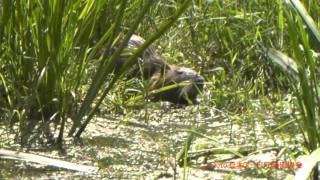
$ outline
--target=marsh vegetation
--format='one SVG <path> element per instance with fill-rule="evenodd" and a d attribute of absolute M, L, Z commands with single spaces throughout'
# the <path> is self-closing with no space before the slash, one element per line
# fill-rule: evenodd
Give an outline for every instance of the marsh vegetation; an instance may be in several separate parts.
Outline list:
<path fill-rule="evenodd" d="M 0 178 L 96 178 L 155 179 L 159 178 L 180 179 L 206 178 L 210 179 L 243 178 L 281 179 L 288 177 L 304 178 L 317 176 L 317 171 L 312 171 L 319 159 L 320 133 L 319 123 L 320 103 L 319 88 L 320 6 L 317 0 L 300 1 L 296 0 L 256 0 L 248 1 L 216 0 L 68 0 L 36 1 L 0 0 Z M 184 98 L 186 105 L 152 99 L 151 95 L 189 85 L 183 82 L 162 84 L 150 88 L 150 78 L 141 78 L 143 72 L 138 76 L 131 77 L 130 72 L 151 46 L 163 61 L 170 64 L 169 69 L 161 67 L 156 77 L 162 77 L 162 72 L 187 73 L 202 78 L 203 90 L 199 89 L 197 99 Z M 29 153 L 89 166 L 99 169 L 96 173 L 89 174 L 18 160 L 9 160 L 1 153 L 2 149 Z M 134 49 L 128 50 L 128 42 L 135 33 L 146 40 Z M 117 61 L 125 56 L 127 62 L 115 70 Z"/>

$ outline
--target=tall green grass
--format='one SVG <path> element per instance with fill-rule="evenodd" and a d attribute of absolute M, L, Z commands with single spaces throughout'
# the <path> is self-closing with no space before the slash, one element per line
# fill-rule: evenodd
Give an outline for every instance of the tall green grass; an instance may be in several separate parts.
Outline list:
<path fill-rule="evenodd" d="M 29 0 L 21 1 L 2 0 L 0 6 L 0 56 L 1 72 L 0 76 L 1 108 L 4 112 L 3 117 L 5 123 L 12 126 L 17 123 L 19 128 L 16 132 L 20 139 L 20 143 L 24 145 L 35 142 L 43 138 L 35 138 L 43 135 L 49 139 L 51 138 L 49 131 L 51 123 L 60 131 L 57 141 L 61 147 L 67 119 L 71 117 L 73 124 L 69 135 L 73 135 L 76 129 L 81 126 L 81 130 L 77 131 L 77 138 L 81 134 L 101 103 L 102 100 L 125 71 L 130 67 L 145 48 L 158 38 L 176 21 L 179 16 L 188 6 L 190 0 L 183 2 L 172 17 L 161 26 L 157 32 L 152 34 L 145 44 L 135 52 L 118 74 L 113 75 L 113 66 L 125 47 L 131 35 L 135 33 L 151 7 L 156 2 L 142 0 L 130 1 L 126 0 L 106 1 L 101 0 L 97 1 L 91 0 L 76 1 L 62 0 L 48 1 L 44 0 L 34 1 Z M 117 50 L 107 58 L 102 56 L 97 60 L 92 60 L 102 46 L 108 49 L 113 48 Z M 86 120 L 83 125 L 83 116 Z M 134 8 L 138 11 L 130 11 Z"/>
<path fill-rule="evenodd" d="M 297 0 L 261 0 L 257 1 L 227 0 L 189 0 L 185 1 L 171 0 L 152 1 L 148 0 L 41 0 L 35 1 L 1 0 L 0 7 L 0 120 L 8 126 L 13 126 L 22 144 L 41 141 L 36 135 L 50 139 L 49 124 L 54 124 L 60 133 L 57 140 L 60 146 L 64 136 L 67 119 L 72 119 L 69 135 L 79 137 L 93 117 L 104 99 L 143 50 L 162 35 L 162 41 L 157 42 L 160 46 L 159 50 L 170 63 L 192 67 L 199 71 L 208 81 L 202 103 L 234 114 L 251 112 L 251 100 L 255 99 L 282 96 L 293 91 L 297 98 L 296 104 L 299 109 L 298 124 L 305 139 L 305 143 L 310 152 L 317 152 L 320 143 L 319 126 L 319 72 L 318 68 L 320 36 L 319 31 L 319 4 L 317 0 L 303 1 L 303 5 Z M 134 33 L 138 33 L 146 37 L 146 43 L 135 51 L 125 67 L 114 75 L 112 67 L 122 52 L 129 38 Z M 102 56 L 94 60 L 97 53 L 102 46 L 106 49 L 116 48 L 116 51 L 107 58 Z M 261 44 L 266 48 L 267 55 L 281 68 L 271 68 L 270 63 L 266 62 L 260 48 Z M 183 151 L 186 159 L 189 146 Z M 187 146 L 193 144 L 189 138 Z M 268 99 L 272 104 L 274 99 Z M 139 95 L 136 99 L 143 98 Z"/>
<path fill-rule="evenodd" d="M 283 69 L 292 80 L 291 86 L 295 89 L 295 93 L 297 97 L 297 104 L 301 113 L 301 120 L 300 124 L 306 139 L 307 147 L 312 151 L 318 148 L 320 144 L 319 123 L 319 111 L 320 113 L 319 105 L 320 105 L 318 88 L 319 80 L 319 73 L 317 68 L 319 56 L 316 52 L 320 44 L 320 32 L 312 17 L 307 12 L 304 6 L 298 1 L 288 1 L 285 8 L 285 16 L 288 26 L 289 38 L 289 42 L 292 49 L 288 52 L 289 56 L 275 49 L 268 49 L 267 52 L 269 57 Z"/>
<path fill-rule="evenodd" d="M 104 91 L 98 102 L 89 114 L 88 118 L 85 121 L 78 131 L 75 136 L 79 137 L 93 116 L 95 112 L 99 106 L 102 102 L 102 101 L 120 76 L 128 69 L 133 65 L 134 65 L 135 60 L 141 55 L 146 48 L 164 33 L 167 29 L 173 25 L 173 24 L 185 10 L 188 6 L 190 1 L 188 0 L 189 1 L 184 1 L 181 5 L 181 6 L 173 15 L 169 21 L 164 22 L 162 26 L 160 26 L 157 32 L 156 32 L 148 39 L 146 41 L 143 45 L 136 50 L 136 51 L 127 61 L 119 71 L 111 81 L 107 87 Z M 131 27 L 126 35 L 124 39 L 124 41 L 120 46 L 120 47 L 111 58 L 110 63 L 115 62 L 116 60 L 119 56 L 121 52 L 121 51 L 125 46 L 129 40 L 129 39 L 134 32 L 134 31 L 138 26 L 144 16 L 146 11 L 150 8 L 151 4 L 151 1 L 146 1 L 148 2 L 142 9 L 136 20 Z M 82 107 L 81 105 L 80 113 L 82 113 L 83 114 L 77 116 L 76 121 L 79 121 L 82 117 L 84 115 L 83 110 L 85 110 L 85 103 Z M 70 132 L 74 133 L 72 132 L 74 128 L 72 128 Z M 108 65 L 106 69 L 109 68 Z M 86 98 L 85 101 L 86 103 Z"/>
<path fill-rule="evenodd" d="M 278 50 L 271 48 L 267 49 L 267 53 L 271 60 L 280 66 L 291 80 L 290 84 L 294 91 L 297 98 L 296 104 L 299 109 L 300 115 L 297 119 L 300 127 L 301 133 L 304 137 L 305 141 L 305 145 L 311 154 L 309 160 L 305 161 L 306 166 L 296 174 L 296 178 L 301 179 L 307 178 L 312 169 L 320 159 L 319 155 L 320 137 L 320 116 L 319 75 L 319 69 L 317 68 L 319 59 L 319 54 L 318 54 L 320 42 L 320 34 L 319 27 L 308 12 L 312 12 L 320 7 L 318 4 L 314 4 L 314 2 L 309 2 L 309 10 L 299 1 L 293 0 L 287 0 L 284 5 L 284 15 L 287 25 L 287 30 L 289 34 L 289 39 L 288 44 L 291 48 L 287 53 L 288 55 Z M 315 172 L 315 177 L 317 176 Z"/>
<path fill-rule="evenodd" d="M 13 116 L 9 120 L 11 125 L 15 121 L 19 121 L 19 131 L 21 138 L 21 143 L 26 144 L 29 140 L 30 134 L 46 131 L 45 128 L 52 122 L 61 127 L 59 139 L 62 140 L 62 134 L 66 118 L 70 117 L 70 112 L 79 98 L 81 85 L 86 73 L 86 70 L 89 60 L 86 54 L 92 37 L 97 17 L 104 6 L 106 6 L 108 1 L 103 2 L 85 1 L 66 1 L 62 0 L 52 1 L 10 1 L 4 0 L 1 9 L 1 45 L 1 62 L 4 66 L 3 77 L 6 82 L 6 89 L 10 89 L 6 93 L 7 99 L 12 99 L 11 109 L 8 114 L 15 112 L 21 114 L 18 119 Z"/>
<path fill-rule="evenodd" d="M 302 114 L 297 116 L 301 131 L 296 133 L 303 133 L 306 145 L 311 153 L 319 147 L 319 116 L 318 77 L 319 71 L 317 67 L 319 58 L 318 52 L 319 48 L 318 32 L 319 22 L 319 5 L 317 1 L 303 1 L 305 7 L 298 1 L 288 1 L 278 0 L 262 1 L 206 1 L 193 1 L 192 6 L 183 17 L 165 37 L 166 39 L 161 46 L 164 52 L 171 52 L 168 60 L 174 63 L 195 67 L 204 74 L 209 82 L 207 88 L 211 91 L 205 95 L 213 95 L 204 103 L 213 104 L 218 108 L 235 114 L 252 112 L 252 100 L 268 100 L 270 104 L 276 102 L 288 94 L 293 93 L 297 96 L 296 106 Z M 274 68 L 271 63 L 267 61 L 260 47 L 260 46 L 269 47 L 268 54 L 281 68 Z M 290 58 L 284 53 L 289 54 Z"/>

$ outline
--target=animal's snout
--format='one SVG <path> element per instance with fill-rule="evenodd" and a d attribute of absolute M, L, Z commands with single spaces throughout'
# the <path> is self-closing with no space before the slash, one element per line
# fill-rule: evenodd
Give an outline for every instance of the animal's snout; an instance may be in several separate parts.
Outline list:
<path fill-rule="evenodd" d="M 194 78 L 194 82 L 198 84 L 203 84 L 205 80 L 204 79 L 201 75 L 196 74 Z"/>

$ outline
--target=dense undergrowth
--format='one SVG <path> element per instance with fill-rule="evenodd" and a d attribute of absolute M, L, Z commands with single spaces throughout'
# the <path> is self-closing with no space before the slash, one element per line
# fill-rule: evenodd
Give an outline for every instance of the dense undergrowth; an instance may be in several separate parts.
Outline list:
<path fill-rule="evenodd" d="M 51 139 L 49 130 L 52 123 L 57 130 L 57 141 L 60 149 L 67 130 L 69 134 L 79 138 L 94 115 L 119 114 L 131 118 L 138 111 L 145 111 L 145 116 L 141 119 L 148 123 L 148 108 L 161 108 L 166 105 L 152 103 L 145 99 L 136 102 L 131 106 L 127 105 L 131 99 L 144 93 L 144 82 L 135 78 L 129 80 L 123 76 L 125 69 L 117 74 L 112 74 L 112 65 L 119 56 L 129 37 L 134 33 L 144 37 L 149 44 L 153 43 L 161 57 L 170 63 L 195 69 L 206 79 L 205 88 L 199 98 L 201 102 L 199 106 L 195 106 L 201 115 L 210 109 L 214 109 L 225 115 L 234 124 L 246 124 L 249 129 L 253 129 L 251 136 L 252 153 L 260 150 L 258 148 L 271 146 L 281 152 L 278 158 L 285 161 L 289 159 L 293 161 L 299 156 L 314 152 L 320 146 L 319 119 L 318 67 L 320 37 L 319 30 L 320 4 L 315 0 L 303 1 L 285 0 L 232 1 L 192 0 L 188 1 L 170 0 L 153 1 L 143 0 L 107 1 L 69 1 L 65 0 L 49 1 L 18 1 L 2 0 L 0 4 L 0 125 L 14 129 L 13 133 L 17 135 L 19 144 L 26 146 L 38 141 L 33 139 Z M 206 139 L 206 144 L 214 142 L 207 130 L 195 129 L 188 129 L 184 148 L 181 148 L 180 165 L 186 169 L 189 165 L 188 154 L 199 139 Z M 102 57 L 94 60 L 95 52 L 103 45 L 111 49 L 116 44 L 120 44 L 120 48 L 106 60 Z M 260 144 L 259 136 L 255 134 L 256 122 L 272 143 Z M 135 51 L 130 60 L 133 64 L 145 46 Z M 215 142 L 215 146 L 225 147 Z M 229 136 L 236 141 L 237 137 Z M 232 151 L 235 156 L 241 156 Z"/>

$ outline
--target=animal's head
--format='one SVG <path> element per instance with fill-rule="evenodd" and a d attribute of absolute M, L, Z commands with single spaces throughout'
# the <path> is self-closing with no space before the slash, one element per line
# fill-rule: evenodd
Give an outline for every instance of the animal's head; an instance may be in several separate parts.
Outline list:
<path fill-rule="evenodd" d="M 165 91 L 158 93 L 154 95 L 154 99 L 158 100 L 158 99 L 175 103 L 182 104 L 196 104 L 198 103 L 197 99 L 197 95 L 202 91 L 204 82 L 204 78 L 199 74 L 193 70 L 185 67 L 170 66 L 163 72 L 158 72 L 154 74 L 151 78 L 151 89 L 158 89 L 167 86 L 173 85 L 172 87 Z"/>

